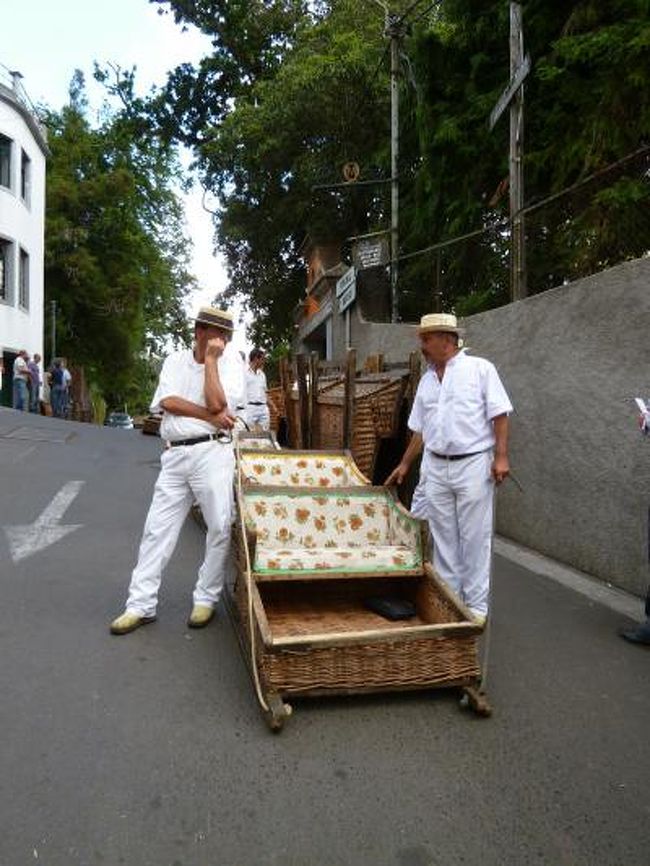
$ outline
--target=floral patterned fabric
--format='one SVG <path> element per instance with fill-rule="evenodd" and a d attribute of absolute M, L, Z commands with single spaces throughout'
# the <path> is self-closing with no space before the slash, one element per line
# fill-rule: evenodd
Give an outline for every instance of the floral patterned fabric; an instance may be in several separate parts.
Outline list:
<path fill-rule="evenodd" d="M 240 434 L 238 438 L 239 440 L 239 446 L 242 451 L 246 450 L 255 451 L 270 451 L 274 452 L 280 450 L 276 440 L 273 434 L 262 435 L 258 436 L 253 436 L 249 433 L 244 435 Z"/>
<path fill-rule="evenodd" d="M 274 453 L 264 454 L 249 452 L 240 454 L 240 465 L 244 482 L 287 487 L 315 487 L 328 488 L 333 487 L 367 485 L 368 481 L 360 472 L 351 458 L 344 454 L 293 453 L 283 451 Z"/>
<path fill-rule="evenodd" d="M 370 488 L 360 489 L 358 493 L 326 491 L 321 495 L 303 492 L 257 490 L 249 488 L 244 497 L 246 526 L 256 535 L 254 570 L 259 573 L 270 573 L 303 570 L 325 572 L 329 571 L 376 572 L 418 570 L 423 565 L 419 522 L 398 506 L 388 492 Z"/>

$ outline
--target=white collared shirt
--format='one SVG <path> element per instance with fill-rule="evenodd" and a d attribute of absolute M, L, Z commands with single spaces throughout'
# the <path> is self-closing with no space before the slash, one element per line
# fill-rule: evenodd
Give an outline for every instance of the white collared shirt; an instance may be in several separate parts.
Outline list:
<path fill-rule="evenodd" d="M 166 398 L 174 396 L 182 398 L 202 406 L 206 406 L 204 390 L 205 374 L 205 365 L 195 362 L 192 349 L 187 349 L 170 354 L 163 364 L 157 388 L 150 406 L 152 412 L 163 412 L 160 433 L 162 439 L 173 440 L 191 438 L 215 432 L 216 428 L 208 422 L 203 420 L 164 412 L 160 404 Z M 240 355 L 229 343 L 218 361 L 219 377 L 227 399 L 230 412 L 235 414 L 236 408 L 245 402 L 245 367 Z"/>
<path fill-rule="evenodd" d="M 418 386 L 408 422 L 409 429 L 422 434 L 425 449 L 444 455 L 465 454 L 488 450 L 495 445 L 495 437 L 492 420 L 499 415 L 510 413 L 513 408 L 494 365 L 485 359 L 468 355 L 462 350 L 447 362 L 441 383 L 432 366 L 423 375 Z"/>
<path fill-rule="evenodd" d="M 265 374 L 263 370 L 259 369 L 255 371 L 249 367 L 246 371 L 247 403 L 267 403 L 267 382 Z"/>

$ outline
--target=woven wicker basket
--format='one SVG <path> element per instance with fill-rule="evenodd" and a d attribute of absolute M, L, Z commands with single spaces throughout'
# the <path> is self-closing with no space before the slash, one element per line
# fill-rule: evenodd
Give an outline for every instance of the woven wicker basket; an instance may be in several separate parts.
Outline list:
<path fill-rule="evenodd" d="M 256 658 L 264 686 L 283 695 L 343 694 L 471 684 L 479 675 L 477 638 L 480 628 L 473 623 L 428 567 L 427 573 L 419 577 L 349 580 L 343 585 L 337 582 L 286 582 L 252 584 L 256 635 Z M 365 608 L 364 600 L 373 595 L 396 596 L 414 601 L 418 613 L 411 620 L 389 621 Z M 245 582 L 240 573 L 234 593 L 241 622 L 247 626 L 248 608 Z"/>

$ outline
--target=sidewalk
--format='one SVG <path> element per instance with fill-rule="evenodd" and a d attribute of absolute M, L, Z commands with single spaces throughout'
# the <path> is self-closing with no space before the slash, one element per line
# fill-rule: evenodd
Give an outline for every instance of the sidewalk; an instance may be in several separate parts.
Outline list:
<path fill-rule="evenodd" d="M 593 576 L 567 566 L 504 537 L 496 536 L 494 543 L 494 553 L 536 574 L 549 578 L 597 603 L 601 604 L 618 613 L 637 621 L 643 618 L 643 599 L 626 592 Z"/>

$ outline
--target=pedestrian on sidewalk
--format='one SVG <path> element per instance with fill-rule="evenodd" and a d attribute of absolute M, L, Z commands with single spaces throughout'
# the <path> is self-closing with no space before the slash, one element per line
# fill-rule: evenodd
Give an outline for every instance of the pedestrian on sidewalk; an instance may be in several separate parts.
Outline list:
<path fill-rule="evenodd" d="M 40 391 L 42 382 L 40 364 L 41 358 L 40 354 L 35 353 L 32 360 L 28 361 L 27 365 L 30 375 L 30 390 L 29 411 L 33 413 L 40 413 Z"/>
<path fill-rule="evenodd" d="M 65 418 L 67 413 L 67 387 L 64 369 L 61 359 L 56 358 L 51 371 L 50 384 L 50 388 L 52 411 L 53 416 L 59 418 Z"/>
<path fill-rule="evenodd" d="M 150 411 L 163 413 L 159 434 L 165 445 L 161 458 L 161 468 L 144 528 L 137 563 L 132 573 L 125 612 L 111 623 L 110 630 L 115 635 L 126 634 L 155 619 L 162 573 L 174 550 L 185 518 L 194 501 L 198 502 L 207 527 L 204 561 L 199 569 L 188 626 L 199 629 L 209 623 L 221 595 L 230 558 L 230 537 L 233 514 L 233 486 L 235 462 L 232 431 L 235 420 L 235 407 L 245 401 L 245 367 L 236 351 L 232 350 L 233 318 L 229 312 L 210 307 L 200 309 L 195 321 L 195 340 L 193 349 L 174 352 L 165 360 Z"/>
<path fill-rule="evenodd" d="M 29 383 L 31 379 L 28 367 L 29 356 L 27 351 L 20 349 L 13 363 L 13 395 L 12 404 L 14 409 L 27 412 L 29 409 Z"/>
<path fill-rule="evenodd" d="M 486 359 L 472 356 L 459 346 L 461 331 L 454 315 L 436 313 L 423 316 L 418 331 L 422 353 L 428 366 L 419 383 L 408 422 L 413 435 L 400 462 L 384 484 L 401 483 L 415 458 L 423 451 L 418 508 L 420 514 L 426 512 L 434 543 L 434 566 L 439 575 L 467 606 L 476 620 L 484 624 L 488 611 L 495 484 L 500 484 L 509 474 L 508 447 L 508 416 L 513 408 L 494 365 Z"/>

